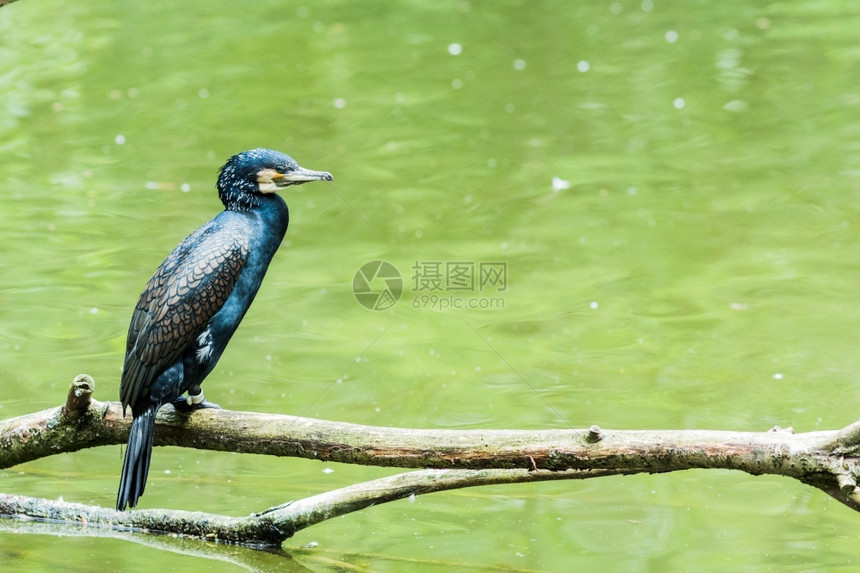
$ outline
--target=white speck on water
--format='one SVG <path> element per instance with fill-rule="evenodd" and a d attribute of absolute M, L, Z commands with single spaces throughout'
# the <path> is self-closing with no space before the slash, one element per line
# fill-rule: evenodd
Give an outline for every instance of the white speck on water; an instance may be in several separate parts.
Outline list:
<path fill-rule="evenodd" d="M 638 191 L 636 187 L 632 187 L 632 186 L 627 188 L 627 193 L 632 196 L 632 195 L 636 195 Z"/>
<path fill-rule="evenodd" d="M 479 372 L 481 371 L 481 367 L 480 366 L 476 366 L 475 369 L 475 371 Z"/>
<path fill-rule="evenodd" d="M 723 38 L 727 40 L 736 40 L 739 36 L 739 31 L 733 28 L 728 30 L 723 34 Z"/>
<path fill-rule="evenodd" d="M 502 250 L 506 250 L 509 248 L 509 244 L 506 242 L 502 242 L 500 246 Z"/>
<path fill-rule="evenodd" d="M 408 501 L 411 503 L 415 503 L 416 499 L 414 492 L 409 494 Z"/>
<path fill-rule="evenodd" d="M 377 407 L 373 410 L 377 413 L 380 413 L 381 412 L 381 408 L 379 407 Z"/>
<path fill-rule="evenodd" d="M 328 474 L 334 473 L 335 470 L 331 468 L 327 467 L 322 470 L 323 473 Z"/>
<path fill-rule="evenodd" d="M 344 98 L 336 98 L 333 103 L 334 107 L 337 109 L 344 109 L 346 106 L 346 102 Z"/>
<path fill-rule="evenodd" d="M 451 87 L 456 90 L 457 90 L 463 87 L 463 80 L 459 79 L 460 78 L 455 78 L 451 83 Z"/>
<path fill-rule="evenodd" d="M 623 5 L 619 2 L 615 2 L 610 5 L 609 9 L 612 14 L 616 15 L 620 14 L 623 10 Z"/>
<path fill-rule="evenodd" d="M 732 100 L 728 102 L 723 106 L 724 110 L 736 113 L 742 112 L 748 110 L 748 105 L 745 101 L 741 100 Z"/>
<path fill-rule="evenodd" d="M 489 158 L 487 162 L 487 166 L 492 169 L 493 167 L 494 169 L 497 165 L 497 160 L 493 158 Z"/>
<path fill-rule="evenodd" d="M 582 73 L 587 72 L 590 68 L 590 64 L 586 61 L 582 60 L 577 63 L 577 70 Z"/>
<path fill-rule="evenodd" d="M 674 30 L 670 30 L 666 32 L 665 36 L 665 40 L 669 43 L 675 43 L 678 39 L 678 34 Z"/>
<path fill-rule="evenodd" d="M 336 381 L 337 384 L 342 384 L 343 380 L 342 378 L 338 378 Z"/>
<path fill-rule="evenodd" d="M 266 357 L 265 357 L 267 361 L 271 361 L 272 360 L 272 356 L 270 355 L 266 355 Z"/>
<path fill-rule="evenodd" d="M 450 55 L 456 56 L 461 54 L 462 52 L 462 46 L 458 43 L 453 43 L 448 46 L 448 51 Z"/>
<path fill-rule="evenodd" d="M 685 106 L 685 102 L 683 98 L 676 98 L 673 102 L 673 106 L 677 109 L 683 109 Z"/>
<path fill-rule="evenodd" d="M 590 306 L 591 309 L 597 309 L 599 306 L 598 302 L 594 301 L 592 301 L 589 306 Z"/>
<path fill-rule="evenodd" d="M 204 88 L 201 88 L 198 92 L 198 97 L 201 99 L 206 99 L 209 97 L 209 93 L 208 89 Z"/>
<path fill-rule="evenodd" d="M 115 143 L 118 145 L 123 145 L 126 141 L 125 135 L 119 134 L 115 136 Z"/>
<path fill-rule="evenodd" d="M 319 542 L 313 541 L 308 543 L 303 546 L 304 549 L 311 549 L 315 548 L 319 546 Z"/>
<path fill-rule="evenodd" d="M 515 59 L 513 63 L 513 65 L 514 69 L 520 71 L 525 69 L 527 64 L 525 60 L 523 59 Z"/>
<path fill-rule="evenodd" d="M 774 372 L 773 377 L 775 380 L 779 380 L 783 379 L 783 374 L 781 373 L 775 373 Z"/>
<path fill-rule="evenodd" d="M 654 4 L 652 0 L 644 0 L 641 4 L 641 9 L 645 12 L 650 12 L 654 9 Z"/>
<path fill-rule="evenodd" d="M 182 192 L 186 192 L 184 193 L 190 192 L 191 188 L 190 184 L 188 183 L 183 183 L 180 188 Z"/>
<path fill-rule="evenodd" d="M 171 474 L 171 470 L 169 469 L 165 469 L 163 473 L 167 475 Z"/>
<path fill-rule="evenodd" d="M 99 311 L 100 310 L 96 307 L 92 307 L 90 310 L 90 313 L 93 314 L 97 314 Z"/>
<path fill-rule="evenodd" d="M 563 190 L 569 189 L 571 185 L 570 181 L 563 179 L 559 177 L 552 177 L 552 186 L 553 190 L 557 192 Z"/>

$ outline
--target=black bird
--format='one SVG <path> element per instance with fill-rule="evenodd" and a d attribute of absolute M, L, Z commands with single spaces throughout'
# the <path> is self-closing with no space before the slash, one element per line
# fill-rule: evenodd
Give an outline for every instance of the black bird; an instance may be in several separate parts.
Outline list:
<path fill-rule="evenodd" d="M 124 460 L 117 499 L 117 511 L 134 506 L 144 491 L 150 462 L 156 412 L 166 402 L 184 408 L 218 407 L 204 400 L 201 385 L 218 361 L 257 293 L 268 267 L 286 232 L 289 218 L 287 204 L 275 192 L 289 186 L 317 180 L 333 181 L 331 173 L 303 169 L 289 156 L 273 150 L 255 149 L 234 155 L 220 170 L 217 186 L 225 210 L 191 234 L 167 257 L 148 282 L 136 305 L 130 324 L 120 390 L 123 412 L 131 408 L 133 420 Z"/>

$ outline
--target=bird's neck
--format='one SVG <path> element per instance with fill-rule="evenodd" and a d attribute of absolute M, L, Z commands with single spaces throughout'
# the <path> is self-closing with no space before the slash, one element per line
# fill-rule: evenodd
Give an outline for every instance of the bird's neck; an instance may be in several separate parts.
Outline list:
<path fill-rule="evenodd" d="M 235 212 L 244 214 L 257 221 L 256 225 L 261 225 L 260 231 L 265 230 L 266 241 L 270 244 L 274 241 L 275 250 L 286 232 L 289 221 L 289 211 L 285 202 L 278 194 L 266 194 L 264 195 L 254 195 L 252 203 L 237 206 L 232 204 L 226 208 L 226 212 Z"/>
<path fill-rule="evenodd" d="M 259 214 L 265 225 L 273 230 L 281 237 L 285 234 L 289 221 L 289 213 L 287 205 L 283 198 L 276 194 L 272 193 L 259 196 L 259 205 L 253 210 Z"/>

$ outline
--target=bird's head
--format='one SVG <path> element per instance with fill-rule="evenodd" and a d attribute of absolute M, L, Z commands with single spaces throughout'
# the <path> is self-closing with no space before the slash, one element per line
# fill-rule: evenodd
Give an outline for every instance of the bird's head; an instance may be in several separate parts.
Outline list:
<path fill-rule="evenodd" d="M 220 198 L 227 209 L 238 210 L 248 210 L 258 204 L 262 195 L 270 194 L 290 186 L 317 180 L 333 181 L 333 177 L 329 172 L 315 171 L 302 168 L 289 156 L 274 150 L 260 148 L 240 153 L 231 157 L 221 169 L 217 184 Z"/>

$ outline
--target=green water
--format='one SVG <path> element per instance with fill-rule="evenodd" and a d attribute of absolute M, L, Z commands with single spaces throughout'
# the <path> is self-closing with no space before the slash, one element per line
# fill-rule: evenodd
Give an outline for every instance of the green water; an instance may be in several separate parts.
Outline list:
<path fill-rule="evenodd" d="M 84 371 L 96 378 L 96 398 L 115 399 L 130 311 L 147 278 L 174 245 L 221 208 L 213 189 L 217 168 L 233 153 L 260 145 L 283 150 L 310 168 L 332 171 L 336 181 L 290 190 L 291 226 L 256 301 L 206 386 L 207 397 L 230 409 L 289 413 L 365 424 L 441 428 L 532 428 L 583 427 L 765 430 L 776 424 L 803 431 L 839 428 L 857 419 L 860 226 L 860 10 L 852 3 L 634 2 L 207 3 L 203 6 L 21 0 L 0 10 L 0 362 L 2 419 L 58 405 L 74 375 Z M 311 568 L 315 570 L 850 570 L 859 561 L 857 514 L 794 480 L 717 471 L 470 489 L 390 503 L 312 527 L 283 544 L 291 558 L 196 544 L 158 546 L 3 525 L 0 555 L 4 571 L 68 570 L 189 571 Z M 393 471 L 159 447 L 142 507 L 182 508 L 239 515 Z M 1 491 L 106 506 L 113 505 L 122 456 L 118 445 L 40 460 L 0 472 Z M 403 298 L 387 311 L 368 311 L 352 295 L 355 270 L 373 260 L 389 261 L 403 276 Z M 503 263 L 505 283 L 466 284 L 461 270 Z"/>

